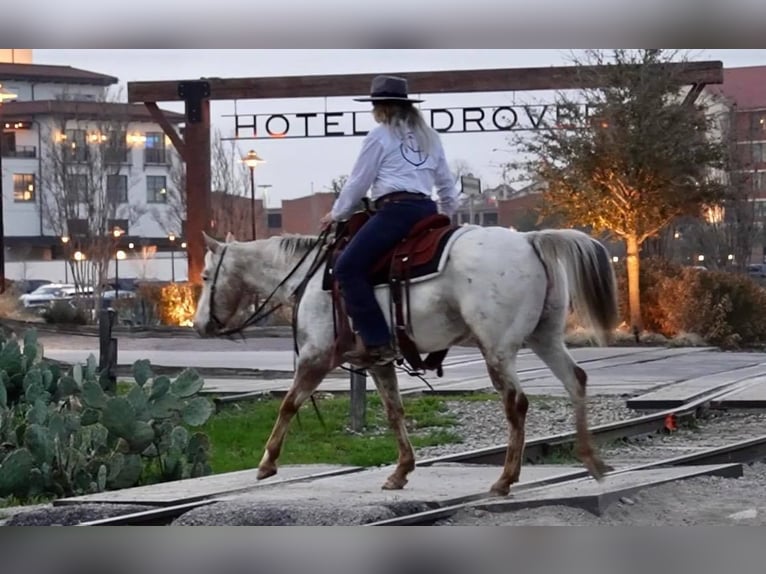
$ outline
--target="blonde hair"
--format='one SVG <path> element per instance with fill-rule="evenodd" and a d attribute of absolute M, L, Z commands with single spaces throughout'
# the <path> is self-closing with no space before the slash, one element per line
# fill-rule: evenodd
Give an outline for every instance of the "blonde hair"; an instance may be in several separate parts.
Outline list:
<path fill-rule="evenodd" d="M 373 113 L 377 121 L 388 126 L 403 139 L 408 131 L 412 132 L 418 144 L 420 150 L 429 153 L 439 144 L 439 134 L 426 123 L 419 109 L 410 102 L 404 101 L 388 100 L 373 103 Z"/>

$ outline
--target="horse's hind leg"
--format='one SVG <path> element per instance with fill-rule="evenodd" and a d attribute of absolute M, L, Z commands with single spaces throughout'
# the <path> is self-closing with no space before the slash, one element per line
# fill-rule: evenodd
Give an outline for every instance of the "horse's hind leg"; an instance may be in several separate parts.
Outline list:
<path fill-rule="evenodd" d="M 370 367 L 370 372 L 380 395 L 391 428 L 395 435 L 398 448 L 398 462 L 394 471 L 387 479 L 382 488 L 388 490 L 395 490 L 402 489 L 408 481 L 407 475 L 415 469 L 415 463 L 414 452 L 407 433 L 403 406 L 398 386 L 394 363 L 383 366 Z"/>
<path fill-rule="evenodd" d="M 535 332 L 534 336 L 528 341 L 528 345 L 543 361 L 550 368 L 554 375 L 562 381 L 572 400 L 575 414 L 576 436 L 576 454 L 594 478 L 600 481 L 605 473 L 614 469 L 604 463 L 596 451 L 588 428 L 586 404 L 586 390 L 587 376 L 584 370 L 578 366 L 567 350 L 561 335 L 547 333 L 543 334 Z"/>
<path fill-rule="evenodd" d="M 321 359 L 309 360 L 303 359 L 298 363 L 293 383 L 280 405 L 279 414 L 266 445 L 264 453 L 258 468 L 257 479 L 264 479 L 277 473 L 277 460 L 280 454 L 285 436 L 288 430 L 291 420 L 302 404 L 309 398 L 331 369 L 330 360 Z"/>
<path fill-rule="evenodd" d="M 507 451 L 502 473 L 500 477 L 491 488 L 491 493 L 500 496 L 506 496 L 509 492 L 511 485 L 519 480 L 525 443 L 525 421 L 528 408 L 528 400 L 521 387 L 520 381 L 516 372 L 516 359 L 517 347 L 504 353 L 499 357 L 494 357 L 486 353 L 487 368 L 492 384 L 502 398 L 505 413 L 509 426 L 509 435 Z"/>

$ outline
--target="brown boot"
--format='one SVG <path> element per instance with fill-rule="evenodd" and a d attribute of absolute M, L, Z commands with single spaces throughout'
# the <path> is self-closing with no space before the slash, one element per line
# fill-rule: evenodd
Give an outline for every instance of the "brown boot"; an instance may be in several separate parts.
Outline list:
<path fill-rule="evenodd" d="M 343 354 L 343 359 L 358 368 L 365 368 L 373 366 L 380 366 L 388 364 L 394 361 L 397 357 L 396 353 L 390 345 L 375 346 L 367 348 L 359 338 L 354 349 Z"/>

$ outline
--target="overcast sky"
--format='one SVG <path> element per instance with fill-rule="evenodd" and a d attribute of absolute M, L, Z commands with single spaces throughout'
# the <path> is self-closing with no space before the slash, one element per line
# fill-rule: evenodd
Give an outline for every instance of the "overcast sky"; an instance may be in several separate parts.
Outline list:
<path fill-rule="evenodd" d="M 129 81 L 194 79 L 202 77 L 248 77 L 313 74 L 374 73 L 442 70 L 547 66 L 568 64 L 568 51 L 560 50 L 245 50 L 132 49 L 104 50 L 38 49 L 34 53 L 34 63 L 67 65 L 118 77 L 123 86 Z M 269 204 L 274 207 L 280 199 L 297 197 L 325 189 L 334 177 L 349 173 L 361 143 L 361 137 L 323 138 L 277 139 L 238 142 L 243 153 L 254 148 L 267 162 L 256 170 L 257 185 L 270 183 Z M 449 160 L 466 162 L 482 179 L 485 188 L 502 183 L 500 165 L 508 156 L 508 140 L 508 134 L 487 132 L 478 134 L 444 134 L 443 139 Z M 236 104 L 239 115 L 308 112 L 369 110 L 369 104 L 358 103 L 349 98 L 315 98 L 283 100 L 240 100 Z M 554 97 L 552 92 L 519 93 L 484 93 L 423 96 L 423 108 L 459 108 L 471 106 L 488 107 L 536 102 Z M 725 67 L 766 65 L 766 50 L 699 50 L 695 59 L 721 60 Z M 235 102 L 222 101 L 211 103 L 213 125 L 226 137 L 234 136 L 234 118 L 224 116 L 235 112 Z M 183 111 L 183 103 L 159 103 L 165 109 Z M 360 86 L 360 92 L 366 92 L 369 86 Z M 276 121 L 273 129 L 281 129 Z M 366 115 L 359 121 L 368 122 Z"/>

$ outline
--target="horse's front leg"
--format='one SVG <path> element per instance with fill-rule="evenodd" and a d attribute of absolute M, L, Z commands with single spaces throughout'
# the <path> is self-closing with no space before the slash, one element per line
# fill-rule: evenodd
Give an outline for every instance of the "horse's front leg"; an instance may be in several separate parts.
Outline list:
<path fill-rule="evenodd" d="M 294 381 L 280 405 L 279 414 L 266 445 L 264 453 L 258 468 L 257 480 L 263 479 L 275 475 L 277 471 L 277 460 L 279 456 L 292 418 L 306 400 L 310 398 L 312 394 L 332 368 L 331 360 L 317 356 L 304 356 L 300 359 L 295 372 Z M 330 353 L 324 353 L 325 357 Z"/>
<path fill-rule="evenodd" d="M 383 366 L 370 367 L 370 372 L 381 397 L 390 426 L 396 437 L 398 449 L 398 463 L 394 471 L 387 479 L 382 488 L 388 490 L 395 490 L 402 489 L 408 481 L 407 476 L 415 467 L 414 452 L 407 433 L 403 406 L 398 387 L 398 383 L 395 371 L 395 367 L 393 363 Z"/>

